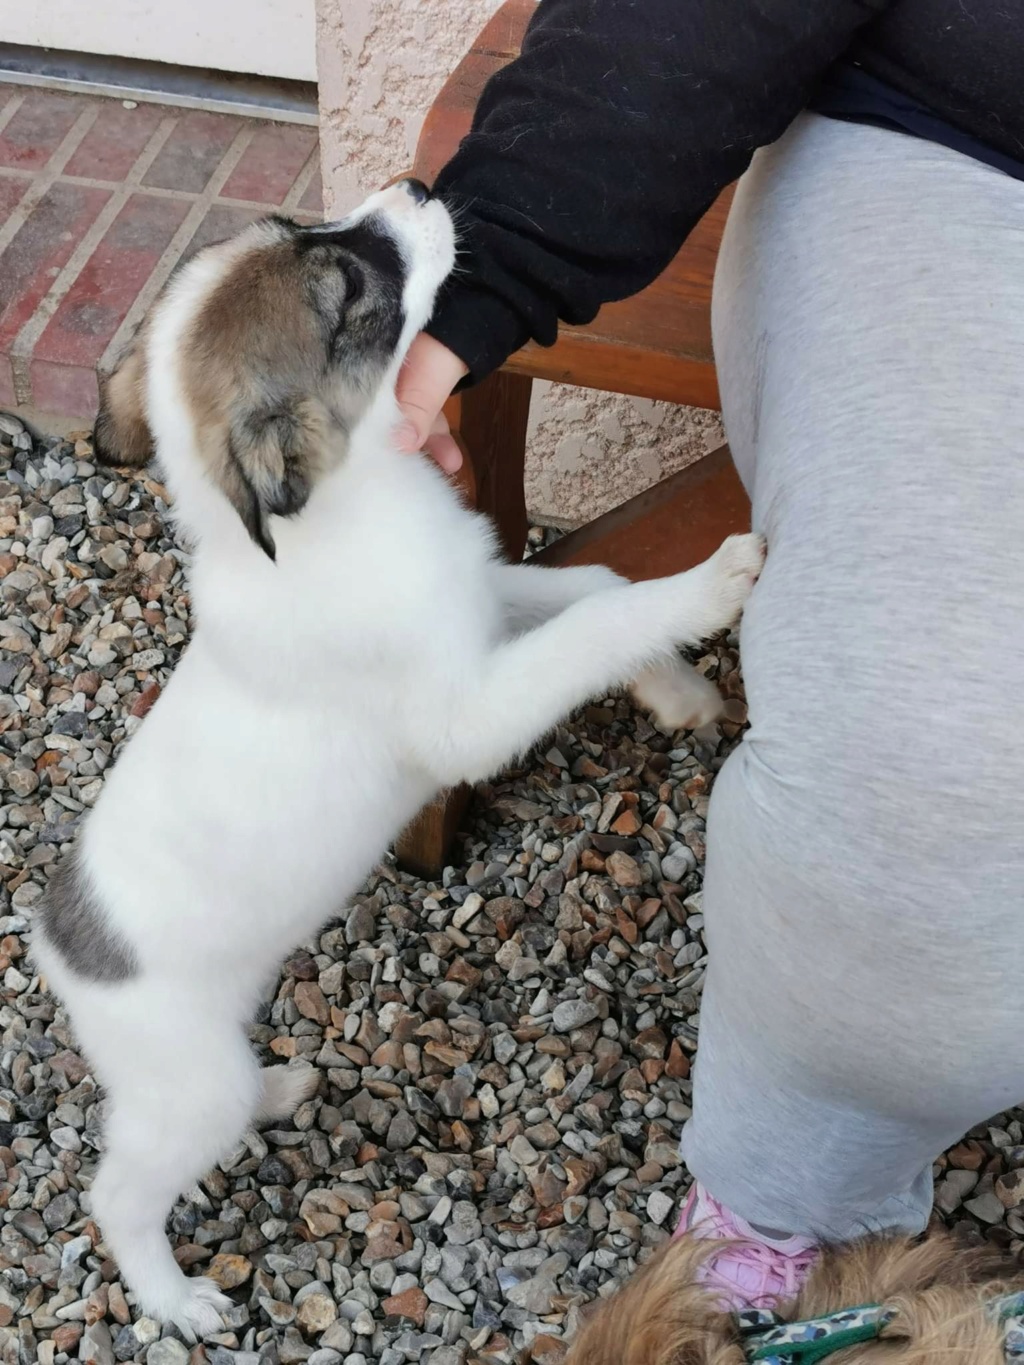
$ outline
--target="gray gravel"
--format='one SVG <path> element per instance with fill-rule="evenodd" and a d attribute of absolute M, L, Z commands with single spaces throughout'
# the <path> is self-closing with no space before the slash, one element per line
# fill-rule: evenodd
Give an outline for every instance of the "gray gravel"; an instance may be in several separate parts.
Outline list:
<path fill-rule="evenodd" d="M 88 441 L 37 441 L 0 413 L 0 862 L 5 888 L 0 915 L 0 1365 L 143 1361 L 150 1365 L 342 1365 L 510 1363 L 525 1346 L 538 1365 L 558 1365 L 582 1304 L 613 1286 L 670 1233 L 688 1179 L 675 1154 L 679 1127 L 688 1114 L 705 958 L 700 886 L 708 787 L 746 719 L 734 640 L 700 661 L 729 697 L 728 720 L 697 735 L 663 735 L 619 698 L 592 707 L 546 740 L 524 767 L 481 789 L 471 830 L 439 885 L 415 880 L 385 858 L 349 911 L 284 964 L 276 995 L 262 1010 L 251 1036 L 265 1061 L 303 1055 L 322 1070 L 321 1091 L 284 1127 L 249 1135 L 171 1216 L 180 1262 L 218 1278 L 237 1304 L 222 1334 L 193 1349 L 128 1304 L 82 1197 L 96 1160 L 100 1128 L 96 1086 L 63 1018 L 25 963 L 25 933 L 51 866 L 101 787 L 103 772 L 156 698 L 188 635 L 185 554 L 166 536 L 164 492 L 156 481 L 95 469 Z M 976 1131 L 938 1164 L 938 1208 L 965 1238 L 1024 1248 L 1024 1130 L 1019 1110 Z"/>

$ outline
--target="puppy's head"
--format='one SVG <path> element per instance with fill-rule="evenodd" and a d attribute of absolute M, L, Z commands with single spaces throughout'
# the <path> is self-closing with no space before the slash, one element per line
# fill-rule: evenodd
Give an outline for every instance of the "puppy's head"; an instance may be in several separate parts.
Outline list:
<path fill-rule="evenodd" d="M 103 384 L 96 434 L 97 455 L 110 463 L 143 464 L 155 448 L 173 484 L 197 468 L 229 502 L 255 543 L 274 559 L 270 517 L 293 515 L 304 506 L 316 481 L 343 460 L 350 434 L 386 384 L 389 388 L 410 340 L 429 318 L 435 294 L 454 263 L 454 236 L 448 212 L 416 182 L 404 181 L 376 194 L 346 220 L 307 228 L 278 217 L 258 221 L 233 239 L 202 250 L 177 273 L 143 325 L 135 341 Z"/>
<path fill-rule="evenodd" d="M 937 1235 L 918 1245 L 902 1238 L 874 1239 L 825 1251 L 803 1290 L 783 1314 L 787 1321 L 802 1321 L 866 1304 L 883 1304 L 896 1312 L 877 1340 L 847 1347 L 829 1358 L 829 1365 L 919 1365 L 1004 1365 L 1001 1328 L 986 1314 L 985 1301 L 1022 1287 L 1020 1268 L 995 1252 L 958 1249 L 950 1238 Z M 619 1291 L 593 1309 L 569 1351 L 566 1365 L 745 1365 L 747 1357 L 733 1318 L 720 1310 L 714 1293 L 700 1282 L 701 1266 L 718 1249 L 714 1243 L 686 1237 L 662 1247 Z"/>

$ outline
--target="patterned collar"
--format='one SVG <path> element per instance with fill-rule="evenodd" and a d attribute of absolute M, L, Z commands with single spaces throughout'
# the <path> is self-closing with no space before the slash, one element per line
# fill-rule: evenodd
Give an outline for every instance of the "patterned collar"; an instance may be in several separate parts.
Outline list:
<path fill-rule="evenodd" d="M 742 1338 L 747 1361 L 761 1365 L 812 1365 L 845 1348 L 877 1338 L 896 1315 L 895 1310 L 879 1305 L 864 1305 L 817 1318 L 796 1322 L 786 1322 L 768 1310 L 750 1310 L 735 1315 L 735 1322 Z M 988 1309 L 990 1316 L 1004 1327 L 1004 1352 L 1007 1365 L 1015 1365 L 1024 1360 L 1024 1291 L 993 1300 Z"/>

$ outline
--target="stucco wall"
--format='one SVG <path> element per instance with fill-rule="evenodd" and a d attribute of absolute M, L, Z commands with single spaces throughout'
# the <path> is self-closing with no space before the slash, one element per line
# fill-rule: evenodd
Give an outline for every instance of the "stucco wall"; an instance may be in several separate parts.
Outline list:
<path fill-rule="evenodd" d="M 424 112 L 499 0 L 318 0 L 318 65 L 321 97 L 323 173 L 327 211 L 336 216 L 411 162 Z M 710 413 L 549 384 L 537 384 L 532 408 L 527 468 L 527 501 L 535 519 L 562 525 L 584 521 L 617 504 L 714 447 L 722 438 L 717 418 Z"/>

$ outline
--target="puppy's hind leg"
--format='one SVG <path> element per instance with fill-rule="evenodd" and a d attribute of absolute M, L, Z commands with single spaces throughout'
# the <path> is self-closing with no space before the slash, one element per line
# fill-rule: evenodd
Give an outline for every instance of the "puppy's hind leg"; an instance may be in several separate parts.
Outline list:
<path fill-rule="evenodd" d="M 678 656 L 672 656 L 645 669 L 630 686 L 630 691 L 639 706 L 652 712 L 657 723 L 667 730 L 696 729 L 717 719 L 722 713 L 724 701 L 716 686 Z"/>
<path fill-rule="evenodd" d="M 222 1314 L 232 1303 L 207 1277 L 186 1277 L 173 1257 L 164 1224 L 173 1201 L 206 1173 L 240 1136 L 256 1112 L 262 1090 L 258 1066 L 238 1025 L 224 1021 L 183 1022 L 195 1002 L 180 1002 L 180 1010 L 166 1015 L 162 1029 L 151 1015 L 133 1037 L 134 1066 L 105 1075 L 109 1101 L 106 1128 L 106 1150 L 91 1190 L 92 1209 L 104 1241 L 143 1312 L 157 1320 L 174 1322 L 186 1333 L 199 1338 L 222 1329 Z"/>

